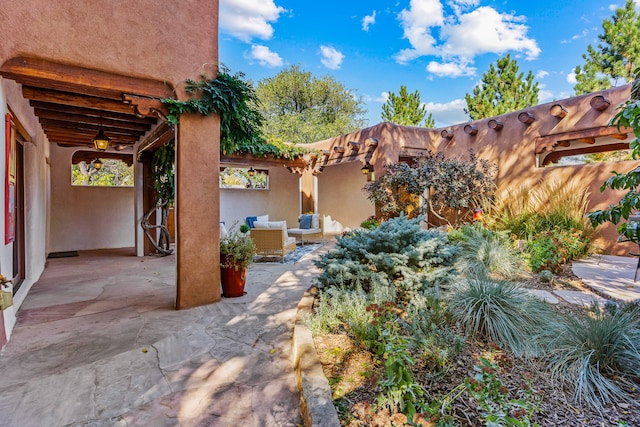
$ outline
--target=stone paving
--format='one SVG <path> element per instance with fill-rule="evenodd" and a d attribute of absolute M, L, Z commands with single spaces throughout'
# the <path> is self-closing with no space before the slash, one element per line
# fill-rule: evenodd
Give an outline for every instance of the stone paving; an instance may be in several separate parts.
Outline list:
<path fill-rule="evenodd" d="M 249 271 L 245 296 L 187 310 L 174 311 L 175 279 L 173 256 L 135 258 L 130 250 L 81 252 L 79 257 L 49 260 L 42 278 L 35 284 L 18 313 L 18 321 L 9 343 L 0 355 L 0 425 L 4 427 L 107 426 L 244 426 L 277 427 L 302 425 L 297 387 L 291 356 L 292 335 L 298 305 L 315 272 L 312 262 L 305 258 L 295 265 L 253 265 Z"/>

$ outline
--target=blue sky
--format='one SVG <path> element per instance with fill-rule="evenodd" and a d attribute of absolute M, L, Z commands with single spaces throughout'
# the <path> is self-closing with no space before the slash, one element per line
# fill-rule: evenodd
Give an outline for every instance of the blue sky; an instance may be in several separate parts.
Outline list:
<path fill-rule="evenodd" d="M 381 122 L 381 109 L 389 92 L 398 93 L 402 84 L 411 92 L 418 90 L 429 112 L 433 114 L 438 127 L 464 122 L 469 119 L 463 112 L 465 94 L 471 92 L 491 63 L 508 53 L 517 60 L 521 71 L 534 73 L 540 86 L 540 103 L 573 96 L 572 71 L 576 65 L 582 65 L 588 44 L 597 45 L 597 35 L 602 34 L 602 20 L 612 17 L 614 8 L 624 6 L 624 0 L 614 2 L 598 0 L 533 1 L 519 0 L 400 0 L 392 2 L 377 0 L 364 1 L 220 0 L 219 37 L 219 60 L 234 72 L 241 71 L 253 82 L 272 76 L 294 64 L 318 77 L 329 75 L 364 100 L 369 127 Z M 640 12 L 640 0 L 636 0 L 636 9 Z"/>

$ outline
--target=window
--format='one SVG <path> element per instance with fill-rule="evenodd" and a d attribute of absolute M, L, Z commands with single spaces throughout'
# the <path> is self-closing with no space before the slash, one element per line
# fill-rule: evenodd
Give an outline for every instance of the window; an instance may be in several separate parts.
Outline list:
<path fill-rule="evenodd" d="M 121 187 L 130 187 L 134 186 L 134 174 L 133 165 L 130 166 L 121 160 L 108 158 L 101 158 L 90 161 L 82 160 L 76 164 L 72 164 L 71 175 L 72 185 L 77 186 Z"/>
<path fill-rule="evenodd" d="M 240 189 L 263 190 L 267 190 L 269 187 L 269 181 L 268 170 L 248 168 L 227 167 L 220 170 L 220 188 L 227 189 Z"/>

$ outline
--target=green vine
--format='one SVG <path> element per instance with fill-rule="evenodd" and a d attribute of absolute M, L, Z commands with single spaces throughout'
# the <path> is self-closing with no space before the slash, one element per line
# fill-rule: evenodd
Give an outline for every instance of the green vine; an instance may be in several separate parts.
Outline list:
<path fill-rule="evenodd" d="M 185 101 L 181 101 L 171 98 L 166 98 L 161 100 L 168 110 L 167 120 L 169 124 L 175 125 L 179 123 L 180 116 L 185 113 L 196 114 L 207 116 L 214 112 L 220 115 L 220 150 L 223 154 L 240 153 L 247 153 L 259 157 L 265 157 L 270 155 L 277 158 L 297 158 L 308 152 L 306 149 L 283 143 L 274 142 L 270 143 L 266 142 L 262 130 L 264 119 L 257 107 L 259 100 L 252 85 L 244 80 L 244 74 L 240 72 L 231 74 L 228 68 L 222 66 L 214 80 L 203 74 L 200 81 L 186 80 L 185 91 L 193 97 Z"/>
<path fill-rule="evenodd" d="M 156 193 L 158 200 L 166 201 L 167 203 L 172 204 L 174 199 L 175 191 L 174 169 L 175 155 L 175 145 L 173 140 L 170 143 L 159 148 L 154 153 L 152 164 L 152 174 L 154 189 Z"/>

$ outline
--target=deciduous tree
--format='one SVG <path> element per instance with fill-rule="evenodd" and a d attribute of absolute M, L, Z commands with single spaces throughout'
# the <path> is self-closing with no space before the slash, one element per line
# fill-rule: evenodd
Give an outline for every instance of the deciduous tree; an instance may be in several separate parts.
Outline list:
<path fill-rule="evenodd" d="M 256 93 L 260 102 L 259 109 L 265 119 L 263 129 L 268 141 L 281 141 L 297 143 L 310 143 L 358 130 L 365 127 L 363 101 L 331 76 L 315 77 L 309 72 L 300 70 L 299 66 L 292 66 L 274 76 L 261 80 L 256 87 Z"/>

